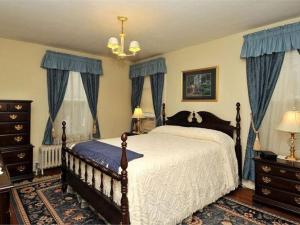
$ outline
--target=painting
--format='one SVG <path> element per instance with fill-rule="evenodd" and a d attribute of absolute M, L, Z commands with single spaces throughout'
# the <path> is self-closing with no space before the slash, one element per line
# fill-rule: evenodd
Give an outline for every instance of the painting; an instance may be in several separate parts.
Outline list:
<path fill-rule="evenodd" d="M 182 75 L 182 85 L 183 101 L 190 100 L 212 101 L 216 101 L 217 99 L 217 77 L 218 67 L 211 67 L 209 68 L 200 69 L 189 71 L 184 71 Z"/>

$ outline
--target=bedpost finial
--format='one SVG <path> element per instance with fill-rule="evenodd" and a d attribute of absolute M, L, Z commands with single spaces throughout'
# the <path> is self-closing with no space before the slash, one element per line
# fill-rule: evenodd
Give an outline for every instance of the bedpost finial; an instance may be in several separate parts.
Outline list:
<path fill-rule="evenodd" d="M 237 102 L 236 104 L 237 108 L 240 108 L 240 102 Z"/>
<path fill-rule="evenodd" d="M 64 120 L 62 123 L 62 131 L 63 129 L 62 138 L 62 146 L 63 148 L 66 147 L 66 138 L 67 140 L 66 135 L 66 123 Z"/>
<path fill-rule="evenodd" d="M 63 132 L 65 132 L 66 126 L 66 122 L 64 121 L 63 120 L 62 125 Z"/>
<path fill-rule="evenodd" d="M 122 142 L 126 142 L 127 140 L 127 136 L 126 132 L 124 132 L 121 137 Z"/>

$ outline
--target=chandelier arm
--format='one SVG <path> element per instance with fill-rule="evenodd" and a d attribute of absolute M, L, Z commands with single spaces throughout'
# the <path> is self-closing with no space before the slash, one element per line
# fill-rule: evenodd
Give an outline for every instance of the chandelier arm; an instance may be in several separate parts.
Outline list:
<path fill-rule="evenodd" d="M 139 43 L 136 41 L 132 41 L 130 44 L 129 50 L 131 53 L 132 54 L 127 54 L 125 51 L 125 39 L 124 26 L 124 22 L 127 21 L 127 17 L 122 16 L 118 16 L 118 20 L 121 21 L 121 33 L 119 34 L 120 38 L 120 44 L 118 44 L 118 40 L 115 38 L 110 38 L 108 43 L 108 47 L 111 48 L 112 53 L 117 55 L 122 58 L 130 56 L 135 56 L 138 51 L 140 51 Z"/>

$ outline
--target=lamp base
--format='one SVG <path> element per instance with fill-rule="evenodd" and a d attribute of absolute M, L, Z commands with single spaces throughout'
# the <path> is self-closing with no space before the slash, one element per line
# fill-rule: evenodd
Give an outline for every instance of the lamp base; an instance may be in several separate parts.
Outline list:
<path fill-rule="evenodd" d="M 295 156 L 295 150 L 296 152 L 295 145 L 295 134 L 293 133 L 291 133 L 290 144 L 290 155 L 285 158 L 286 160 L 291 161 L 296 161 L 297 159 Z"/>
<path fill-rule="evenodd" d="M 285 160 L 292 161 L 297 161 L 297 158 L 295 156 L 291 155 L 290 156 L 286 156 L 285 159 Z"/>

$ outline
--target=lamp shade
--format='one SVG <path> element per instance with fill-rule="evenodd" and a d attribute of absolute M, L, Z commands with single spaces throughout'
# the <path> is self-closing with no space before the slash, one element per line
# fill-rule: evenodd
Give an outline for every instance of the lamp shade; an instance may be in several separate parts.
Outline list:
<path fill-rule="evenodd" d="M 291 111 L 289 111 L 285 113 L 280 124 L 279 125 L 277 129 L 281 131 L 293 133 L 300 133 L 300 112 L 295 110 Z"/>
<path fill-rule="evenodd" d="M 117 38 L 116 37 L 112 37 L 110 38 L 109 38 L 107 46 L 108 48 L 115 49 L 119 47 L 119 43 Z"/>
<path fill-rule="evenodd" d="M 139 43 L 136 41 L 132 41 L 130 42 L 129 51 L 135 53 L 141 50 Z"/>
<path fill-rule="evenodd" d="M 141 119 L 139 118 L 144 118 L 144 116 L 141 108 L 140 107 L 136 107 L 132 116 L 132 118 Z"/>

